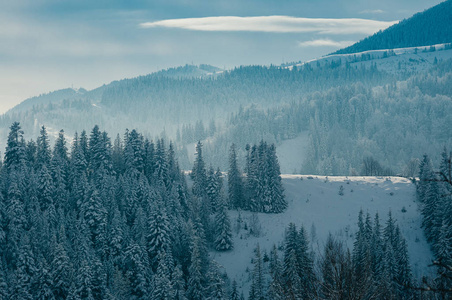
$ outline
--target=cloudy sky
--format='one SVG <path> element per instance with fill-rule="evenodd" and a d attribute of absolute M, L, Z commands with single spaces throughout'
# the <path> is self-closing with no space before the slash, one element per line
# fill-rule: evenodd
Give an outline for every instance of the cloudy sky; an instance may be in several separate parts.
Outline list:
<path fill-rule="evenodd" d="M 0 2 L 0 114 L 28 97 L 67 87 L 91 89 L 118 79 L 151 73 L 157 70 L 187 64 L 197 64 L 204 63 L 226 68 L 242 65 L 259 64 L 280 64 L 284 62 L 306 60 L 327 54 L 339 48 L 346 46 L 417 12 L 438 4 L 439 0 L 262 0 L 45 0 L 5 0 Z"/>

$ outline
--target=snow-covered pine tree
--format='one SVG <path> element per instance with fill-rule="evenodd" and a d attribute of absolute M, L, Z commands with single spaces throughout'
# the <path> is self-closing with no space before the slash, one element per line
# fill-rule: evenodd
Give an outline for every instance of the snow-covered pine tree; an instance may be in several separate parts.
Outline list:
<path fill-rule="evenodd" d="M 133 170 L 140 172 L 143 171 L 144 149 L 144 144 L 142 135 L 138 133 L 134 128 L 131 132 L 126 134 L 124 152 L 124 159 L 125 167 L 126 171 L 133 172 Z"/>
<path fill-rule="evenodd" d="M 193 185 L 192 190 L 195 197 L 202 198 L 206 198 L 207 176 L 206 169 L 204 161 L 202 154 L 202 143 L 199 141 L 196 146 L 196 150 L 195 159 L 193 167 L 191 174 L 191 178 L 193 179 Z"/>
<path fill-rule="evenodd" d="M 269 285 L 267 294 L 267 298 L 271 299 L 280 300 L 284 299 L 284 295 L 283 276 L 282 278 L 283 272 L 281 262 L 278 256 L 278 251 L 276 245 L 274 245 L 270 254 L 270 270 L 271 280 Z"/>
<path fill-rule="evenodd" d="M 25 143 L 23 139 L 23 135 L 24 133 L 21 128 L 20 123 L 15 122 L 10 126 L 10 131 L 8 135 L 7 144 L 5 152 L 4 164 L 8 171 L 12 169 L 19 169 L 20 165 L 24 163 L 26 158 L 26 150 Z"/>
<path fill-rule="evenodd" d="M 237 209 L 243 209 L 247 208 L 245 202 L 244 192 L 243 187 L 243 181 L 241 172 L 239 169 L 237 161 L 237 152 L 235 144 L 232 144 L 229 151 L 229 159 L 228 182 L 228 191 L 229 203 L 230 207 Z"/>
<path fill-rule="evenodd" d="M 232 231 L 230 219 L 227 212 L 227 207 L 224 199 L 220 198 L 217 205 L 217 212 L 214 221 L 215 225 L 214 248 L 218 251 L 223 251 L 232 250 L 233 246 Z"/>
<path fill-rule="evenodd" d="M 53 150 L 53 154 L 52 158 L 56 158 L 61 161 L 64 165 L 66 167 L 69 159 L 68 154 L 68 150 L 66 141 L 64 133 L 64 130 L 60 130 L 60 131 L 57 138 L 55 142 L 55 145 Z"/>
<path fill-rule="evenodd" d="M 264 300 L 266 295 L 265 286 L 266 288 L 265 281 L 263 263 L 262 256 L 259 245 L 258 243 L 254 251 L 255 255 L 253 259 L 253 265 L 254 265 L 252 273 L 252 279 L 250 291 L 248 300 Z"/>
<path fill-rule="evenodd" d="M 152 264 L 156 266 L 156 260 L 158 256 L 160 251 L 170 251 L 171 240 L 170 239 L 170 226 L 167 214 L 165 209 L 161 207 L 157 206 L 152 210 L 148 219 L 148 233 L 146 237 L 147 243 L 147 248 L 150 260 Z"/>
<path fill-rule="evenodd" d="M 234 279 L 232 283 L 231 291 L 229 296 L 229 300 L 240 300 L 239 291 L 238 293 L 237 285 L 237 281 Z"/>
<path fill-rule="evenodd" d="M 37 147 L 36 164 L 39 169 L 43 166 L 47 166 L 47 168 L 50 164 L 51 156 L 51 151 L 50 144 L 46 128 L 42 126 L 40 131 L 40 135 L 37 140 Z"/>
<path fill-rule="evenodd" d="M 165 300 L 170 299 L 174 293 L 172 289 L 171 280 L 170 282 L 171 275 L 170 270 L 167 264 L 167 254 L 165 249 L 159 252 L 157 260 L 158 260 L 158 265 L 156 273 L 153 278 L 154 283 L 153 286 L 152 296 L 152 300 Z"/>
<path fill-rule="evenodd" d="M 173 293 L 171 296 L 173 300 L 187 300 L 185 286 L 185 282 L 183 277 L 183 273 L 181 267 L 177 264 L 174 268 L 171 278 L 171 289 Z"/>
<path fill-rule="evenodd" d="M 432 166 L 431 161 L 425 153 L 419 167 L 419 180 L 416 185 L 417 191 L 418 200 L 422 203 L 425 201 L 426 193 L 430 182 L 433 178 L 433 170 Z"/>
<path fill-rule="evenodd" d="M 217 202 L 220 201 L 221 195 L 222 182 L 221 173 L 216 173 L 211 165 L 209 169 L 207 172 L 207 197 L 208 195 L 211 211 L 213 213 L 215 213 L 218 206 Z"/>
<path fill-rule="evenodd" d="M 267 173 L 269 177 L 268 180 L 268 186 L 270 194 L 271 202 L 271 208 L 270 212 L 275 213 L 280 213 L 284 211 L 287 207 L 287 202 L 284 193 L 284 189 L 282 185 L 280 168 L 278 160 L 276 154 L 276 149 L 273 144 L 268 147 L 268 152 L 267 156 L 268 164 Z"/>
<path fill-rule="evenodd" d="M 124 264 L 125 272 L 126 276 L 130 282 L 132 292 L 132 296 L 141 299 L 150 294 L 150 273 L 149 275 L 150 267 L 148 257 L 148 255 L 143 247 L 132 241 L 126 249 L 124 255 Z"/>
<path fill-rule="evenodd" d="M 205 299 L 205 288 L 202 283 L 205 281 L 204 277 L 202 273 L 202 260 L 199 246 L 200 242 L 200 238 L 195 236 L 193 242 L 191 254 L 191 261 L 189 269 L 189 275 L 188 282 L 187 295 L 189 300 L 201 300 Z"/>
<path fill-rule="evenodd" d="M 397 275 L 394 279 L 398 285 L 397 288 L 398 296 L 401 299 L 408 299 L 413 294 L 411 289 L 413 281 L 413 276 L 411 270 L 409 259 L 407 243 L 405 239 L 401 234 L 399 226 L 397 224 L 396 229 L 396 239 L 397 243 L 395 246 L 395 258 L 397 266 Z"/>
<path fill-rule="evenodd" d="M 54 204 L 53 196 L 54 194 L 54 186 L 52 178 L 50 173 L 48 169 L 44 163 L 41 166 L 39 173 L 38 198 L 40 205 L 42 211 L 47 210 L 50 206 Z"/>
<path fill-rule="evenodd" d="M 68 256 L 63 243 L 57 243 L 55 250 L 54 257 L 50 265 L 50 275 L 53 283 L 52 287 L 53 293 L 56 299 L 65 299 L 69 292 L 70 284 L 73 279 L 72 268 L 69 256 Z"/>
<path fill-rule="evenodd" d="M 219 267 L 217 263 L 213 261 L 210 265 L 209 271 L 207 275 L 207 279 L 209 283 L 208 287 L 207 288 L 207 300 L 222 300 L 226 299 L 226 293 L 224 287 L 224 281 L 220 272 Z"/>

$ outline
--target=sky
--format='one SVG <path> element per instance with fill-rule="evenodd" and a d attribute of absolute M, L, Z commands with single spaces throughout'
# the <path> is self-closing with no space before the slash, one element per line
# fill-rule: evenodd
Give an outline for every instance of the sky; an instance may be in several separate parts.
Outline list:
<path fill-rule="evenodd" d="M 70 87 L 92 89 L 115 80 L 148 74 L 158 70 L 188 64 L 209 64 L 228 69 L 243 65 L 266 65 L 308 60 L 325 55 L 350 44 L 441 2 L 437 0 L 340 0 L 147 0 L 2 0 L 0 4 L 0 114 L 27 98 L 56 90 Z"/>

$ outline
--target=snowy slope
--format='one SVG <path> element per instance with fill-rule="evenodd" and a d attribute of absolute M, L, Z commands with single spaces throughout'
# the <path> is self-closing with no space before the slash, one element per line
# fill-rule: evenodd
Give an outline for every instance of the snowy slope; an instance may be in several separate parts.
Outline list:
<path fill-rule="evenodd" d="M 289 206 L 285 213 L 279 214 L 257 214 L 261 228 L 261 236 L 257 237 L 250 236 L 249 232 L 242 228 L 238 234 L 235 228 L 237 222 L 238 212 L 230 210 L 231 222 L 234 229 L 234 250 L 226 253 L 211 252 L 212 257 L 224 267 L 231 280 L 236 279 L 246 296 L 249 289 L 249 279 L 250 273 L 247 269 L 252 270 L 251 260 L 255 246 L 259 243 L 262 251 L 269 253 L 273 244 L 282 242 L 285 229 L 290 222 L 294 222 L 298 226 L 304 226 L 311 242 L 311 247 L 315 252 L 322 251 L 325 240 L 330 232 L 336 235 L 350 247 L 352 247 L 357 226 L 357 221 L 359 210 L 371 213 L 372 219 L 377 211 L 380 216 L 381 223 L 384 227 L 390 209 L 400 227 L 403 235 L 407 240 L 413 273 L 416 278 L 430 272 L 428 265 L 431 261 L 432 255 L 421 228 L 421 218 L 415 198 L 415 186 L 408 179 L 397 177 L 334 177 L 295 175 L 283 175 L 283 181 Z M 252 213 L 241 211 L 240 216 L 249 226 Z M 344 196 L 339 196 L 338 192 L 341 184 L 344 188 Z M 406 208 L 406 212 L 402 212 L 402 208 Z"/>
<path fill-rule="evenodd" d="M 372 50 L 363 52 L 348 54 L 342 54 L 330 55 L 302 63 L 295 64 L 287 67 L 292 69 L 294 65 L 298 67 L 308 65 L 314 69 L 320 66 L 331 65 L 332 63 L 343 66 L 348 63 L 352 66 L 359 66 L 363 65 L 368 67 L 372 64 L 376 65 L 378 69 L 391 73 L 410 72 L 415 72 L 424 70 L 432 66 L 436 57 L 439 60 L 452 59 L 452 49 L 447 48 L 447 44 L 439 44 L 437 45 L 416 47 L 380 50 Z M 430 51 L 434 47 L 435 51 Z"/>

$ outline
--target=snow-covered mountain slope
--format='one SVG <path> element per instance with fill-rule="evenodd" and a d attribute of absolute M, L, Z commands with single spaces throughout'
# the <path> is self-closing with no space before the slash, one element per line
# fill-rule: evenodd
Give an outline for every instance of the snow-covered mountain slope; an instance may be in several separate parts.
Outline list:
<path fill-rule="evenodd" d="M 302 224 L 308 233 L 311 247 L 314 252 L 321 252 L 328 234 L 331 233 L 344 242 L 348 247 L 352 248 L 357 226 L 357 220 L 360 209 L 371 214 L 372 219 L 377 211 L 384 227 L 390 210 L 407 241 L 412 270 L 416 279 L 433 271 L 428 266 L 432 259 L 432 255 L 421 228 L 421 217 L 418 205 L 415 201 L 415 186 L 409 179 L 398 177 L 334 177 L 295 175 L 283 175 L 283 182 L 289 206 L 283 214 L 257 214 L 261 233 L 259 237 L 251 236 L 247 230 L 241 229 L 237 231 L 237 220 L 239 215 L 238 211 L 230 211 L 231 221 L 234 233 L 234 250 L 225 253 L 211 252 L 212 257 L 224 267 L 231 280 L 235 279 L 246 296 L 249 289 L 252 266 L 251 261 L 254 249 L 259 242 L 262 251 L 266 250 L 269 254 L 273 244 L 282 243 L 285 230 L 290 222 L 296 223 L 298 229 Z M 248 228 L 252 227 L 252 213 L 241 211 L 240 218 L 247 223 Z M 344 189 L 344 196 L 338 194 L 341 185 Z"/>
<path fill-rule="evenodd" d="M 347 63 L 350 66 L 364 66 L 369 67 L 373 64 L 380 70 L 386 71 L 390 73 L 401 73 L 422 71 L 432 66 L 435 62 L 435 57 L 437 61 L 451 59 L 452 57 L 452 50 L 449 44 L 439 44 L 437 45 L 405 48 L 378 50 L 374 50 L 349 54 L 340 54 L 330 55 L 315 59 L 302 63 L 295 64 L 287 67 L 289 68 L 305 66 L 309 66 L 314 68 L 329 66 L 346 66 Z"/>

